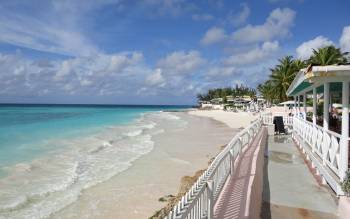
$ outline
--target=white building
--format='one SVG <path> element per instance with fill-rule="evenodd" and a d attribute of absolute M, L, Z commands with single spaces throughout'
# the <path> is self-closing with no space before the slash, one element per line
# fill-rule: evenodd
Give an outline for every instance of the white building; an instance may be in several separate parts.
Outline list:
<path fill-rule="evenodd" d="M 295 118 L 293 126 L 295 133 L 293 137 L 305 150 L 310 150 L 309 159 L 311 159 L 324 180 L 335 190 L 337 194 L 341 193 L 340 182 L 345 178 L 345 173 L 349 167 L 349 93 L 350 71 L 350 65 L 341 65 L 337 66 L 313 66 L 306 69 L 302 69 L 297 75 L 288 90 L 286 95 L 294 97 L 294 110 Z M 308 96 L 312 98 L 313 103 L 312 118 L 308 122 L 306 116 L 302 117 L 300 112 L 306 112 L 306 102 Z M 323 98 L 323 113 L 317 116 L 317 108 L 318 98 Z M 342 111 L 337 113 L 332 106 L 335 101 L 340 101 Z"/>

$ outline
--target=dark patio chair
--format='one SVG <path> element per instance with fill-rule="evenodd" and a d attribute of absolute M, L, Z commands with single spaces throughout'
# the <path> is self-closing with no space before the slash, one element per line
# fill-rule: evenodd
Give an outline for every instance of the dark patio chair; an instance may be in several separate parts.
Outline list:
<path fill-rule="evenodd" d="M 281 116 L 275 116 L 273 120 L 273 124 L 275 125 L 275 133 L 281 134 L 282 133 L 286 134 L 286 131 L 284 127 L 283 117 Z"/>

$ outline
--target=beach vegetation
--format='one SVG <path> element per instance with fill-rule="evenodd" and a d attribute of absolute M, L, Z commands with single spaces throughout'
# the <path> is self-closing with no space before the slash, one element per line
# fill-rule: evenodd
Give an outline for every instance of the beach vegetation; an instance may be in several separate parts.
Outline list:
<path fill-rule="evenodd" d="M 307 59 L 308 64 L 315 65 L 323 66 L 328 65 L 336 65 L 347 64 L 348 60 L 347 57 L 348 53 L 342 53 L 340 49 L 333 46 L 329 46 L 315 50 L 314 48 L 313 53 L 309 59 L 308 61 Z"/>
<path fill-rule="evenodd" d="M 248 96 L 252 98 L 256 97 L 256 93 L 257 93 L 255 89 L 241 84 L 242 85 L 236 85 L 236 86 L 232 88 L 230 87 L 209 89 L 206 93 L 202 94 L 198 94 L 197 97 L 199 101 L 209 101 L 216 98 L 223 98 L 223 102 L 226 103 L 227 101 L 227 96 L 239 97 Z"/>
<path fill-rule="evenodd" d="M 322 66 L 327 65 L 335 65 L 346 64 L 350 61 L 348 57 L 349 53 L 342 53 L 340 49 L 333 46 L 329 46 L 317 49 L 314 49 L 313 52 L 309 58 L 305 60 L 295 59 L 291 56 L 286 56 L 278 60 L 278 64 L 270 69 L 270 74 L 268 80 L 263 83 L 258 85 L 257 89 L 264 98 L 271 103 L 279 103 L 285 101 L 289 99 L 286 94 L 287 90 L 290 86 L 295 77 L 300 70 L 309 66 L 318 65 Z"/>
<path fill-rule="evenodd" d="M 350 196 L 350 170 L 349 170 L 346 172 L 346 176 L 341 185 L 343 192 L 348 196 Z"/>

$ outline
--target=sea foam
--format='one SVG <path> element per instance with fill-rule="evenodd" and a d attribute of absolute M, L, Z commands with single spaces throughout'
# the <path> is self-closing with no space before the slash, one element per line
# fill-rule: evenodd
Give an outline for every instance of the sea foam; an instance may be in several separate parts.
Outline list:
<path fill-rule="evenodd" d="M 167 113 L 149 113 L 143 115 L 132 124 L 121 126 L 109 127 L 93 135 L 79 138 L 68 139 L 59 142 L 66 144 L 55 152 L 49 153 L 29 163 L 22 163 L 7 168 L 8 176 L 0 179 L 0 218 L 46 218 L 72 203 L 76 201 L 83 190 L 107 180 L 130 167 L 134 161 L 143 155 L 148 153 L 153 149 L 154 143 L 151 136 L 165 131 L 157 126 L 157 121 L 170 120 L 175 121 L 181 118 Z"/>

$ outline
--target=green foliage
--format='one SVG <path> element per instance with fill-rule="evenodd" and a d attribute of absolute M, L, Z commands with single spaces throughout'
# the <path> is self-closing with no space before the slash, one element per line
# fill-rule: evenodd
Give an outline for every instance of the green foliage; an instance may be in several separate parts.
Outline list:
<path fill-rule="evenodd" d="M 344 180 L 341 185 L 342 189 L 347 196 L 350 196 L 350 171 L 349 169 L 346 173 L 346 176 Z"/>
<path fill-rule="evenodd" d="M 349 61 L 347 58 L 348 53 L 342 53 L 340 49 L 333 46 L 326 46 L 328 47 L 321 48 L 317 50 L 313 50 L 313 54 L 306 61 L 295 59 L 291 56 L 287 56 L 279 60 L 279 62 L 274 68 L 270 69 L 271 73 L 269 79 L 264 84 L 260 84 L 257 88 L 264 98 L 272 102 L 282 102 L 288 100 L 286 93 L 289 87 L 294 79 L 296 75 L 300 70 L 308 65 L 324 65 L 345 64 Z"/>
<path fill-rule="evenodd" d="M 256 90 L 252 88 L 247 87 L 243 85 L 238 86 L 237 84 L 236 87 L 232 88 L 228 87 L 224 88 L 220 88 L 210 89 L 204 94 L 198 94 L 197 96 L 198 100 L 203 101 L 210 101 L 211 99 L 218 98 L 223 98 L 224 103 L 225 102 L 227 101 L 226 96 L 231 96 L 231 95 L 235 97 L 238 96 L 246 96 L 255 97 L 256 95 Z"/>
<path fill-rule="evenodd" d="M 266 98 L 265 99 L 271 102 L 273 102 L 274 96 L 275 96 L 273 92 L 273 86 L 271 81 L 269 80 L 267 81 L 263 84 L 259 84 L 257 88 L 257 89 L 260 93 L 262 95 Z"/>
<path fill-rule="evenodd" d="M 258 87 L 259 92 L 263 95 L 265 99 L 269 100 L 270 102 L 274 102 L 275 99 L 278 102 L 280 102 L 288 100 L 288 97 L 286 96 L 286 92 L 290 85 L 294 79 L 298 71 L 302 68 L 306 67 L 306 63 L 303 61 L 296 59 L 296 60 L 291 56 L 287 56 L 281 59 L 280 59 L 278 64 L 274 68 L 270 69 L 271 73 L 270 75 L 270 79 L 263 84 L 260 84 Z"/>
<path fill-rule="evenodd" d="M 313 53 L 311 56 L 308 60 L 308 64 L 324 66 L 325 65 L 343 64 L 347 64 L 348 60 L 347 61 L 346 55 L 349 53 L 342 53 L 340 49 L 333 46 L 326 46 L 328 47 L 321 48 L 317 50 L 313 49 Z"/>

